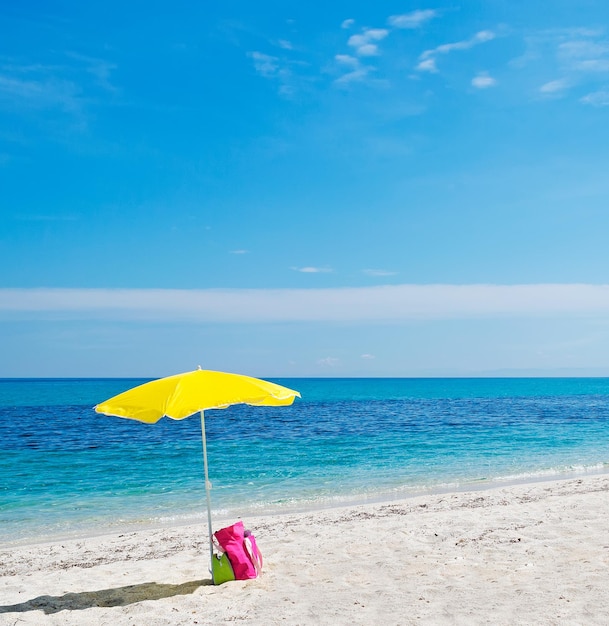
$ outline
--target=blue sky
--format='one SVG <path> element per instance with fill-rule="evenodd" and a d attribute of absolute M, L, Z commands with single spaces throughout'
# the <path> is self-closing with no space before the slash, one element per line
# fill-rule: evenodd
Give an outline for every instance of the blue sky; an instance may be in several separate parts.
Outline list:
<path fill-rule="evenodd" d="M 288 2 L 66 2 L 0 2 L 0 376 L 160 376 L 201 366 L 272 377 L 323 376 L 609 375 L 609 5 L 600 1 L 514 2 L 336 2 L 324 4 Z"/>

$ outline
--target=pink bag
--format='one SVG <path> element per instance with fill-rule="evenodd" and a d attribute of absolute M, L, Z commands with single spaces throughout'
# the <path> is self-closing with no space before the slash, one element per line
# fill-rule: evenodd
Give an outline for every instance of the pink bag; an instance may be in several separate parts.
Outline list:
<path fill-rule="evenodd" d="M 260 572 L 262 567 L 262 556 L 257 546 L 255 538 L 250 532 L 244 529 L 242 520 L 230 526 L 219 530 L 214 533 L 219 545 L 226 553 L 233 568 L 235 579 L 240 580 L 256 578 Z"/>

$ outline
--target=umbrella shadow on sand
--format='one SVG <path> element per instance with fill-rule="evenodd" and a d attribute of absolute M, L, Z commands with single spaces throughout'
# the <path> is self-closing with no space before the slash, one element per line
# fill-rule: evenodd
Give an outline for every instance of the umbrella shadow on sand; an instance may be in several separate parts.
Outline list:
<path fill-rule="evenodd" d="M 110 607 L 123 606 L 149 600 L 155 600 L 194 593 L 199 587 L 213 584 L 212 579 L 206 579 L 177 584 L 165 584 L 152 582 L 96 591 L 67 593 L 61 596 L 40 596 L 15 605 L 0 605 L 0 613 L 22 613 L 30 611 L 41 610 L 46 614 L 52 614 L 65 610 L 81 610 L 98 607 Z"/>

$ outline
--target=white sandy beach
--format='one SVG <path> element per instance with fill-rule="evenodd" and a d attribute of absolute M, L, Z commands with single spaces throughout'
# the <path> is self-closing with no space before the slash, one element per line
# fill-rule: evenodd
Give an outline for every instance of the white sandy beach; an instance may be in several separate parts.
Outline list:
<path fill-rule="evenodd" d="M 255 533 L 266 560 L 261 578 L 212 586 L 207 569 L 208 549 L 205 526 L 187 526 L 0 550 L 0 624 L 156 625 L 242 622 L 250 624 L 586 624 L 609 624 L 609 475 L 599 475 L 567 480 L 510 486 L 481 491 L 422 496 L 393 503 L 367 505 L 300 514 L 244 520 Z"/>

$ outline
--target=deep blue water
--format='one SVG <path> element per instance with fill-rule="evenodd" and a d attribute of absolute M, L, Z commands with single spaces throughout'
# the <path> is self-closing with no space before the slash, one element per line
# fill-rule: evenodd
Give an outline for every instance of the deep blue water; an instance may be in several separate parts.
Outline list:
<path fill-rule="evenodd" d="M 325 506 L 369 499 L 386 499 L 448 488 L 464 488 L 501 481 L 526 480 L 609 469 L 609 379 L 273 379 L 302 393 L 303 398 L 290 407 L 234 407 L 205 414 L 214 516 L 222 518 Z M 0 379 L 0 542 L 27 541 L 171 522 L 205 520 L 200 420 L 197 415 L 182 421 L 164 419 L 154 425 L 95 414 L 92 406 L 146 380 L 142 379 Z"/>

